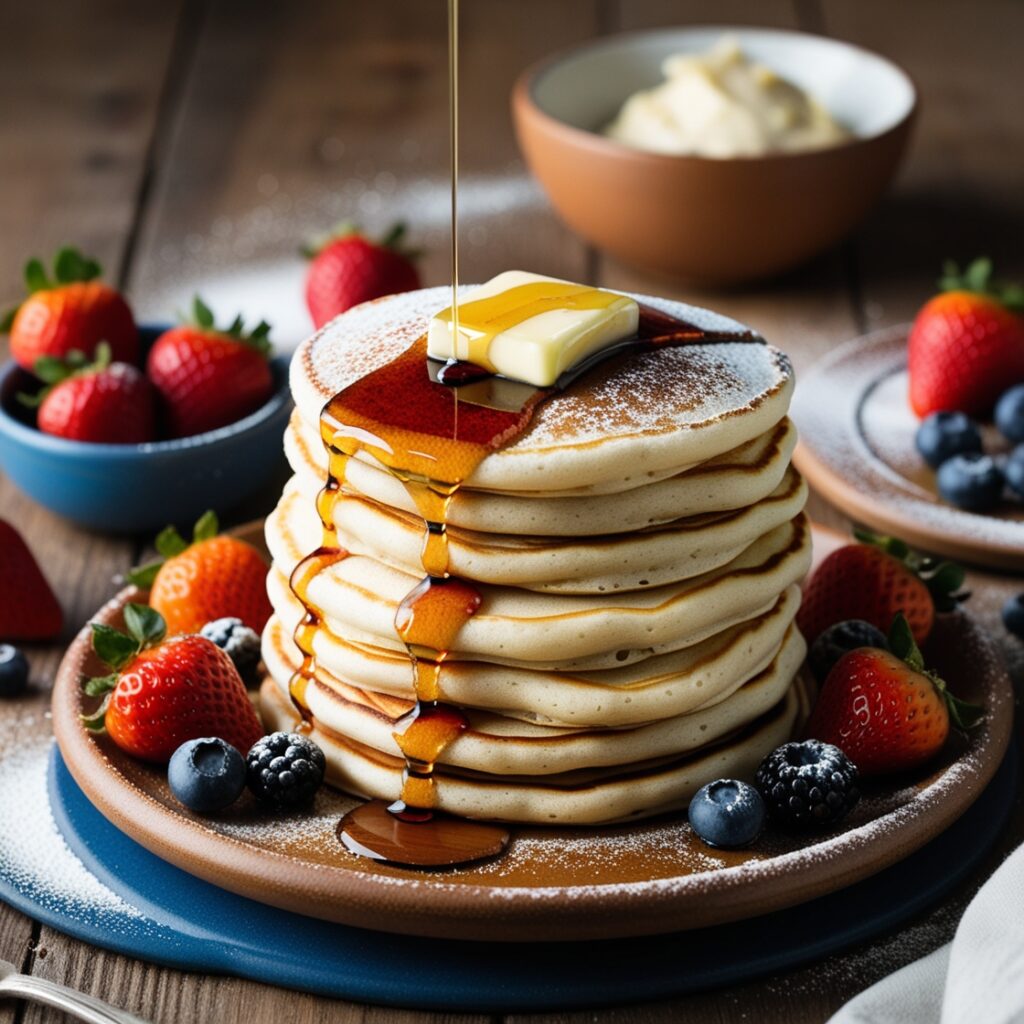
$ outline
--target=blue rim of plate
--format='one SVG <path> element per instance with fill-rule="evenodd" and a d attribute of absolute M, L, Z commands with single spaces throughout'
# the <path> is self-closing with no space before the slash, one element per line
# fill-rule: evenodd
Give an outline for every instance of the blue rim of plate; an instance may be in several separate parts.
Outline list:
<path fill-rule="evenodd" d="M 119 953 L 180 969 L 235 975 L 268 984 L 361 1002 L 436 1010 L 499 1012 L 584 1008 L 675 996 L 736 984 L 817 960 L 893 929 L 927 908 L 971 875 L 998 836 L 1007 819 L 1018 780 L 1018 754 L 1013 744 L 990 785 L 957 822 L 916 854 L 865 881 L 799 906 L 742 922 L 673 935 L 579 943 L 494 944 L 389 935 L 321 921 L 272 908 L 210 885 L 157 858 L 111 825 L 77 787 L 54 744 L 50 754 L 48 786 L 53 817 L 66 842 L 87 868 L 127 904 L 123 914 L 91 913 L 39 898 L 46 879 L 10 879 L 0 866 L 0 896 L 21 911 L 76 938 Z"/>

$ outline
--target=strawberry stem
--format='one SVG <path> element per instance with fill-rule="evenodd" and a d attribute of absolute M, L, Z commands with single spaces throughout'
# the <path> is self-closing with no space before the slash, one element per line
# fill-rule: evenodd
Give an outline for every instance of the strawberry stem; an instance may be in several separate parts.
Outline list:
<path fill-rule="evenodd" d="M 888 639 L 891 652 L 916 672 L 928 678 L 946 705 L 950 720 L 957 729 L 964 732 L 977 725 L 984 716 L 984 709 L 956 698 L 949 690 L 944 680 L 935 672 L 926 668 L 923 656 L 915 641 L 908 622 L 901 612 L 895 616 L 890 629 Z"/>
<path fill-rule="evenodd" d="M 903 541 L 898 538 L 876 534 L 870 531 L 858 528 L 854 530 L 854 536 L 859 542 L 876 547 L 898 560 L 917 576 L 927 587 L 938 612 L 949 612 L 970 597 L 970 593 L 962 590 L 966 575 L 964 568 L 954 562 L 940 561 L 913 550 Z"/>
<path fill-rule="evenodd" d="M 213 312 L 198 294 L 194 296 L 191 316 L 179 312 L 178 317 L 182 324 L 195 327 L 202 331 L 218 333 L 253 348 L 265 356 L 269 356 L 273 346 L 269 338 L 271 327 L 266 321 L 262 321 L 250 332 L 246 333 L 244 329 L 244 319 L 239 313 L 227 328 L 217 328 Z"/>
<path fill-rule="evenodd" d="M 942 275 L 937 283 L 941 291 L 966 291 L 994 298 L 1007 308 L 1017 312 L 1024 312 L 1024 286 L 1018 283 L 992 279 L 993 263 L 988 257 L 980 257 L 972 261 L 962 272 L 956 262 L 948 260 L 944 263 Z"/>
<path fill-rule="evenodd" d="M 219 522 L 214 510 L 207 510 L 194 525 L 191 542 L 185 540 L 174 525 L 169 525 L 162 530 L 155 539 L 155 546 L 160 558 L 129 570 L 124 576 L 128 582 L 141 589 L 147 590 L 151 588 L 160 569 L 166 561 L 181 554 L 192 545 L 216 537 L 219 531 Z"/>

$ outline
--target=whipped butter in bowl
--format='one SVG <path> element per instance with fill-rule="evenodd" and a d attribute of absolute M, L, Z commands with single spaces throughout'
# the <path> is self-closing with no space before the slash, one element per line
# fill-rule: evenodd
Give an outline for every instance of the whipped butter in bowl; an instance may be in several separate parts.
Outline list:
<path fill-rule="evenodd" d="M 679 53 L 665 59 L 661 67 L 666 80 L 654 88 L 638 91 L 627 99 L 617 117 L 603 131 L 609 138 L 639 149 L 665 153 L 727 158 L 816 149 L 842 144 L 851 135 L 816 98 L 763 64 L 750 59 L 735 36 L 723 36 L 710 51 L 702 53 Z"/>
<path fill-rule="evenodd" d="M 785 271 L 836 243 L 858 223 L 889 183 L 907 144 L 916 106 L 915 88 L 907 75 L 885 58 L 844 42 L 805 33 L 746 27 L 694 26 L 625 33 L 584 42 L 524 71 L 512 95 L 517 136 L 526 161 L 565 223 L 591 244 L 629 265 L 703 286 L 733 285 Z"/>

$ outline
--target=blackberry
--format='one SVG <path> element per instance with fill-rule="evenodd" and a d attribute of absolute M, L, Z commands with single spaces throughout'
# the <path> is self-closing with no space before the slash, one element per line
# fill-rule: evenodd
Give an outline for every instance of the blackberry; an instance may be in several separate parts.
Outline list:
<path fill-rule="evenodd" d="M 206 623 L 201 630 L 201 635 L 223 649 L 228 654 L 247 686 L 253 686 L 259 681 L 258 670 L 261 658 L 261 644 L 259 635 L 238 618 L 226 617 Z"/>
<path fill-rule="evenodd" d="M 857 769 L 838 747 L 816 740 L 786 743 L 768 755 L 762 762 L 757 772 L 756 783 L 766 802 L 770 816 L 784 825 L 799 827 L 827 826 L 839 822 L 860 800 Z"/>
<path fill-rule="evenodd" d="M 248 786 L 258 800 L 278 808 L 289 808 L 310 802 L 323 782 L 326 764 L 324 754 L 320 747 L 304 736 L 294 733 L 277 732 L 262 738 L 251 748 L 246 758 Z"/>
<path fill-rule="evenodd" d="M 809 654 L 809 665 L 817 681 L 822 684 L 834 666 L 845 654 L 852 650 L 863 647 L 870 647 L 885 650 L 890 649 L 885 634 L 875 626 L 863 620 L 853 619 L 837 623 L 822 632 L 811 646 Z"/>

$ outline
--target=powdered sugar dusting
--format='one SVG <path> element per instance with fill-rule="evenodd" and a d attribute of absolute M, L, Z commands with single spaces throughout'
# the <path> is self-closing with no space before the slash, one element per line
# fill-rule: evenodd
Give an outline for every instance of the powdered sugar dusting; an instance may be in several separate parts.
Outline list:
<path fill-rule="evenodd" d="M 610 363 L 589 373 L 584 382 L 559 395 L 559 400 L 541 406 L 528 432 L 501 452 L 501 456 L 552 446 L 569 438 L 579 446 L 623 435 L 657 433 L 700 426 L 752 409 L 780 391 L 792 377 L 788 359 L 776 349 L 762 344 L 738 342 L 664 348 Z M 431 316 L 450 303 L 450 290 L 437 288 L 390 297 L 355 308 L 325 327 L 300 349 L 292 370 L 293 393 L 304 416 L 313 423 L 323 403 L 353 381 L 368 374 L 399 354 L 423 333 Z M 713 331 L 744 331 L 743 325 L 706 310 L 648 296 L 637 296 L 651 305 Z"/>
<path fill-rule="evenodd" d="M 142 918 L 141 914 L 95 878 L 69 848 L 59 832 L 51 814 L 47 790 L 47 766 L 51 741 L 48 730 L 40 730 L 36 707 L 20 713 L 14 704 L 0 718 L 0 748 L 7 751 L 0 764 L 0 837 L 0 875 L 38 905 L 72 916 L 82 915 L 101 920 L 113 929 L 125 918 Z"/>

